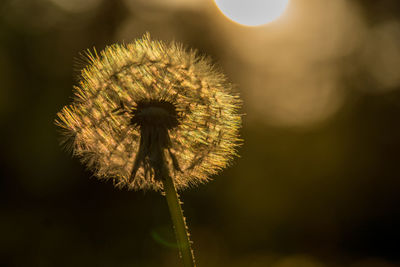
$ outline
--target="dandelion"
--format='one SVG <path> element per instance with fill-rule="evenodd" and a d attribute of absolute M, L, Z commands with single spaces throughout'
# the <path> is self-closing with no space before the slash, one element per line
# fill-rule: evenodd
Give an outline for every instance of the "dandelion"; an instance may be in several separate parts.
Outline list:
<path fill-rule="evenodd" d="M 180 245 L 191 251 L 186 227 L 175 188 L 181 189 L 208 181 L 210 176 L 227 166 L 236 153 L 236 149 L 239 143 L 238 133 L 242 120 L 238 112 L 241 102 L 224 75 L 218 72 L 211 64 L 209 58 L 199 57 L 195 51 L 186 51 L 181 45 L 174 43 L 168 44 L 151 40 L 148 34 L 128 45 L 112 45 L 100 53 L 87 51 L 88 65 L 81 71 L 81 81 L 75 88 L 75 96 L 72 104 L 63 108 L 58 114 L 56 123 L 64 132 L 63 144 L 89 168 L 99 179 L 112 179 L 116 187 L 125 187 L 129 189 L 151 189 L 165 192 L 172 216 L 182 216 L 180 227 L 178 221 L 174 222 L 176 232 L 179 236 L 179 228 L 183 226 L 187 241 L 178 236 Z"/>

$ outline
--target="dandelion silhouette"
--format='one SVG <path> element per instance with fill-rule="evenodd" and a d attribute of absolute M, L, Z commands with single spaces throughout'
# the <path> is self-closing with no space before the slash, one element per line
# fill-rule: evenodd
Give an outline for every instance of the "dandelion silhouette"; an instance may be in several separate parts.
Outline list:
<path fill-rule="evenodd" d="M 130 189 L 151 189 L 165 193 L 174 223 L 178 241 L 185 266 L 194 266 L 186 226 L 175 188 L 179 189 L 205 182 L 213 175 L 228 165 L 235 154 L 239 143 L 238 134 L 242 119 L 238 113 L 241 102 L 237 94 L 233 93 L 232 86 L 227 80 L 225 76 L 217 71 L 208 58 L 199 57 L 195 51 L 186 51 L 181 45 L 174 43 L 168 44 L 151 40 L 147 33 L 144 37 L 128 45 L 113 45 L 107 48 L 98 55 L 96 51 L 86 53 L 88 60 L 88 66 L 82 70 L 80 84 L 75 89 L 75 96 L 72 104 L 63 108 L 57 115 L 56 125 L 60 126 L 64 133 L 63 145 L 82 161 L 99 179 L 112 179 L 116 187 L 126 187 Z"/>

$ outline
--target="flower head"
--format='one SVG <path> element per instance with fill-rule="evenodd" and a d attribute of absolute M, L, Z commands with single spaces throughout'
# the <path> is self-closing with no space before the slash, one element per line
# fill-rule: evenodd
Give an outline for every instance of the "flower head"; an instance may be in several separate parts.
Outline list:
<path fill-rule="evenodd" d="M 161 163 L 165 162 L 176 187 L 179 189 L 207 181 L 209 177 L 225 167 L 236 153 L 236 148 L 239 144 L 238 133 L 241 123 L 241 116 L 237 113 L 242 101 L 232 91 L 232 86 L 221 73 L 217 72 L 208 59 L 198 56 L 195 51 L 186 51 L 177 43 L 166 44 L 162 42 L 150 40 L 149 34 L 128 45 L 111 45 L 99 54 L 88 52 L 89 64 L 82 70 L 80 83 L 75 88 L 75 97 L 72 104 L 63 108 L 58 114 L 56 124 L 64 130 L 64 143 L 100 178 L 112 179 L 117 187 L 126 186 L 131 189 L 162 189 L 162 182 L 156 177 Z"/>

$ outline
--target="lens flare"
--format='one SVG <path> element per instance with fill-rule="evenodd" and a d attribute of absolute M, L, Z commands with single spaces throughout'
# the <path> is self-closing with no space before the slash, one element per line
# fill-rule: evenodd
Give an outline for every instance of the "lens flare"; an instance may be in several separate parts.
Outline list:
<path fill-rule="evenodd" d="M 245 1 L 241 0 L 215 0 L 216 4 L 220 10 L 226 17 L 235 22 L 243 25 L 250 26 L 257 26 L 265 24 L 273 21 L 279 18 L 284 12 L 290 0 L 249 0 Z"/>

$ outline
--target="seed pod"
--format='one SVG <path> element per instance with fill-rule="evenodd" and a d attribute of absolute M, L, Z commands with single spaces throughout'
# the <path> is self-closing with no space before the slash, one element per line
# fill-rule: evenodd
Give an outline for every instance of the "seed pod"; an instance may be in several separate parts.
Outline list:
<path fill-rule="evenodd" d="M 75 97 L 72 104 L 63 108 L 57 115 L 56 124 L 62 128 L 64 133 L 64 144 L 92 170 L 98 178 L 112 179 L 117 187 L 126 186 L 130 189 L 162 189 L 162 183 L 154 177 L 160 166 L 165 162 L 176 187 L 180 189 L 207 181 L 211 175 L 226 167 L 234 155 L 239 144 L 238 133 L 241 123 L 241 117 L 238 113 L 241 103 L 237 94 L 233 93 L 232 86 L 211 64 L 209 59 L 198 56 L 195 51 L 186 51 L 181 45 L 174 43 L 168 44 L 151 40 L 148 34 L 128 45 L 111 45 L 99 54 L 88 52 L 89 64 L 82 70 L 80 83 L 75 88 Z"/>

